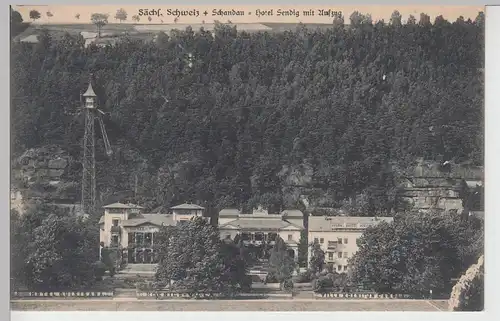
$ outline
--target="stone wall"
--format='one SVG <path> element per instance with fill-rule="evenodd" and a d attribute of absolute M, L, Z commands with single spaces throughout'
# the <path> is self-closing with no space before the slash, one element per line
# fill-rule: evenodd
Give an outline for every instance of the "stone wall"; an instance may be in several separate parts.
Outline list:
<path fill-rule="evenodd" d="M 16 193 L 16 201 L 42 199 L 49 202 L 70 204 L 77 203 L 79 199 L 79 180 L 75 177 L 75 173 L 79 173 L 78 169 L 79 163 L 75 162 L 69 154 L 60 147 L 53 145 L 30 149 L 12 162 L 12 183 L 11 192 Z M 18 202 L 14 204 L 17 207 L 22 207 Z"/>

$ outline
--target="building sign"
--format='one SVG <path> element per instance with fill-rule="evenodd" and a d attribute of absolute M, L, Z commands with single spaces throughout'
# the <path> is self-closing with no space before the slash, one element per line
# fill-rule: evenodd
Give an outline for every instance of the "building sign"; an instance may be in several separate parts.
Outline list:
<path fill-rule="evenodd" d="M 86 292 L 88 291 L 82 292 L 70 292 L 64 291 L 66 292 L 14 292 L 14 297 L 113 297 L 113 292 L 98 292 L 92 291 Z"/>
<path fill-rule="evenodd" d="M 157 232 L 160 230 L 155 226 L 138 226 L 140 227 L 128 228 L 127 231 L 130 232 Z"/>
<path fill-rule="evenodd" d="M 338 299 L 404 299 L 410 299 L 412 296 L 405 294 L 388 294 L 366 293 L 337 293 L 334 292 L 330 293 L 315 293 L 315 297 L 331 298 Z"/>

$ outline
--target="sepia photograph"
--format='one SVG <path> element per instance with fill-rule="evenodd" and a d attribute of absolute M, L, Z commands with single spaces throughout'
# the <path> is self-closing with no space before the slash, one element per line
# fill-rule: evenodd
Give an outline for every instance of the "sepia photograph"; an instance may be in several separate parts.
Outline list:
<path fill-rule="evenodd" d="M 379 5 L 184 5 L 10 5 L 10 309 L 14 311 L 382 311 L 478 312 L 484 310 L 485 6 Z"/>

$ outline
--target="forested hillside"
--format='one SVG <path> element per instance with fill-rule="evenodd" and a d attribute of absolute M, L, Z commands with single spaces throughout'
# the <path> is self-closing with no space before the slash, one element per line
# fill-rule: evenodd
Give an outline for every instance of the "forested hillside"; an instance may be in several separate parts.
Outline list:
<path fill-rule="evenodd" d="M 84 48 L 82 40 L 68 35 L 60 41 L 52 41 L 46 33 L 36 45 L 12 43 L 12 75 L 12 157 L 20 156 L 26 149 L 52 144 L 59 145 L 78 161 L 82 154 L 83 117 L 76 115 L 80 94 L 88 87 L 89 72 L 94 74 L 94 88 L 99 97 L 100 107 L 109 114 L 104 117 L 114 154 L 110 157 L 105 156 L 102 139 L 98 139 L 98 188 L 105 200 L 115 192 L 132 191 L 136 201 L 151 209 L 191 200 L 212 209 L 230 206 L 244 206 L 258 203 L 275 208 L 297 206 L 283 197 L 284 168 L 312 168 L 312 182 L 323 189 L 335 191 L 336 199 L 332 203 L 363 193 L 373 200 L 373 211 L 388 210 L 386 204 L 398 173 L 393 170 L 394 164 L 403 169 L 418 157 L 434 160 L 470 161 L 482 165 L 483 141 L 483 69 L 484 52 L 483 17 L 481 13 L 474 22 L 461 20 L 451 23 L 439 17 L 432 25 L 424 14 L 418 22 L 411 19 L 403 25 L 396 15 L 389 24 L 360 21 L 345 27 L 338 22 L 328 30 L 309 30 L 299 26 L 297 30 L 280 33 L 244 33 L 227 26 L 220 25 L 214 33 L 192 30 L 159 35 L 155 44 L 124 39 L 116 46 Z M 81 171 L 74 171 L 74 181 L 80 180 Z M 187 52 L 193 55 L 190 65 Z"/>

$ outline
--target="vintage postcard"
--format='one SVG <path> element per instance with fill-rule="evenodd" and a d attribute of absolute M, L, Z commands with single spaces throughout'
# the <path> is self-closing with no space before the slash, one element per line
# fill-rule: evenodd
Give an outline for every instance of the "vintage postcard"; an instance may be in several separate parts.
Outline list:
<path fill-rule="evenodd" d="M 484 102 L 485 8 L 480 6 L 336 5 L 181 5 L 14 5 L 10 7 L 11 95 L 10 303 L 12 311 L 482 311 L 484 307 Z"/>

